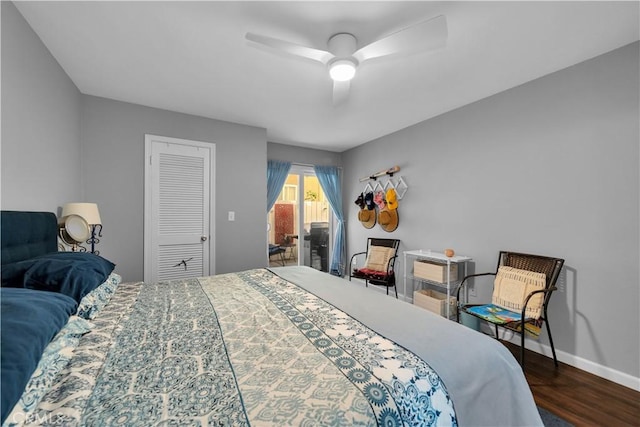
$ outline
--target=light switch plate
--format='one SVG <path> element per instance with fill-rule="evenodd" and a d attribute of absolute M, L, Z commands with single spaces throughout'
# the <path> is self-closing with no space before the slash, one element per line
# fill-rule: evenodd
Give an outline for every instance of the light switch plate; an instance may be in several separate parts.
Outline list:
<path fill-rule="evenodd" d="M 229 211 L 228 214 L 228 220 L 231 221 L 235 221 L 235 212 L 233 211 Z"/>

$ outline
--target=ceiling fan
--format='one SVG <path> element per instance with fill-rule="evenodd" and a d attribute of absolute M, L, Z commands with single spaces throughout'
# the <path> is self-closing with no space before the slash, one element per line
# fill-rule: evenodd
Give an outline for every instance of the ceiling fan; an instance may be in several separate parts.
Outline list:
<path fill-rule="evenodd" d="M 445 16 L 441 15 L 401 30 L 358 49 L 356 37 L 349 33 L 340 33 L 332 35 L 328 41 L 328 50 L 321 50 L 270 37 L 249 32 L 245 36 L 247 40 L 293 55 L 317 61 L 327 66 L 329 74 L 333 81 L 333 104 L 337 105 L 345 101 L 348 96 L 351 80 L 355 75 L 358 66 L 365 61 L 394 54 L 433 50 L 445 46 L 447 37 L 447 25 Z"/>

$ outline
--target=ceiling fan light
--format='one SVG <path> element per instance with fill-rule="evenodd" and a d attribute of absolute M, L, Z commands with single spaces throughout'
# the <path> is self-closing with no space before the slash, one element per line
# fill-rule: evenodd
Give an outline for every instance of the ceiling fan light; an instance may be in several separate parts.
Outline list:
<path fill-rule="evenodd" d="M 330 64 L 329 69 L 329 73 L 331 78 L 335 81 L 347 81 L 351 80 L 354 76 L 356 71 L 356 64 L 352 61 L 345 59 L 334 61 L 334 62 Z"/>

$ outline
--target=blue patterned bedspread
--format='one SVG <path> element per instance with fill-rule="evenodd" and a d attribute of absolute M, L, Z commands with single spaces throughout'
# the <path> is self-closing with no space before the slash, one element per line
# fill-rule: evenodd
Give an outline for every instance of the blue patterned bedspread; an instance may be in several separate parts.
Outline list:
<path fill-rule="evenodd" d="M 66 370 L 66 377 L 43 400 L 35 417 L 42 424 L 102 426 L 111 425 L 141 426 L 160 425 L 297 426 L 458 425 L 453 404 L 441 379 L 427 363 L 405 349 L 378 334 L 318 297 L 266 270 L 261 269 L 204 278 L 123 287 L 95 321 L 97 329 L 83 337 L 77 355 Z M 138 289 L 136 304 L 131 304 L 122 298 L 133 300 Z"/>

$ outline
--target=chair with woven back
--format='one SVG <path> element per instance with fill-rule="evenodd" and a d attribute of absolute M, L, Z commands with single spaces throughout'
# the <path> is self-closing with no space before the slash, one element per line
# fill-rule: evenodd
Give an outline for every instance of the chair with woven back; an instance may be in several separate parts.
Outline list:
<path fill-rule="evenodd" d="M 396 299 L 397 295 L 396 279 L 394 269 L 396 259 L 397 259 L 400 240 L 395 239 L 375 238 L 367 238 L 366 252 L 359 252 L 352 255 L 350 265 L 355 266 L 354 262 L 361 256 L 366 255 L 363 268 L 354 268 L 350 271 L 349 280 L 353 277 L 364 280 L 367 287 L 370 284 L 378 286 L 385 286 L 387 295 L 389 294 L 389 288 L 394 287 Z"/>
<path fill-rule="evenodd" d="M 460 293 L 468 283 L 469 279 L 482 276 L 495 276 L 494 285 L 491 304 L 459 304 L 457 312 L 457 320 L 460 321 L 460 311 L 469 314 L 494 325 L 496 338 L 498 338 L 498 326 L 520 334 L 520 365 L 524 370 L 525 362 L 525 335 L 524 331 L 535 336 L 539 335 L 543 323 L 545 324 L 553 356 L 555 366 L 558 367 L 558 363 L 552 337 L 547 311 L 549 301 L 553 291 L 557 290 L 556 283 L 564 263 L 563 259 L 551 257 L 504 251 L 500 251 L 496 272 L 488 273 L 472 274 L 464 277 L 457 290 L 457 297 L 460 302 Z"/>

